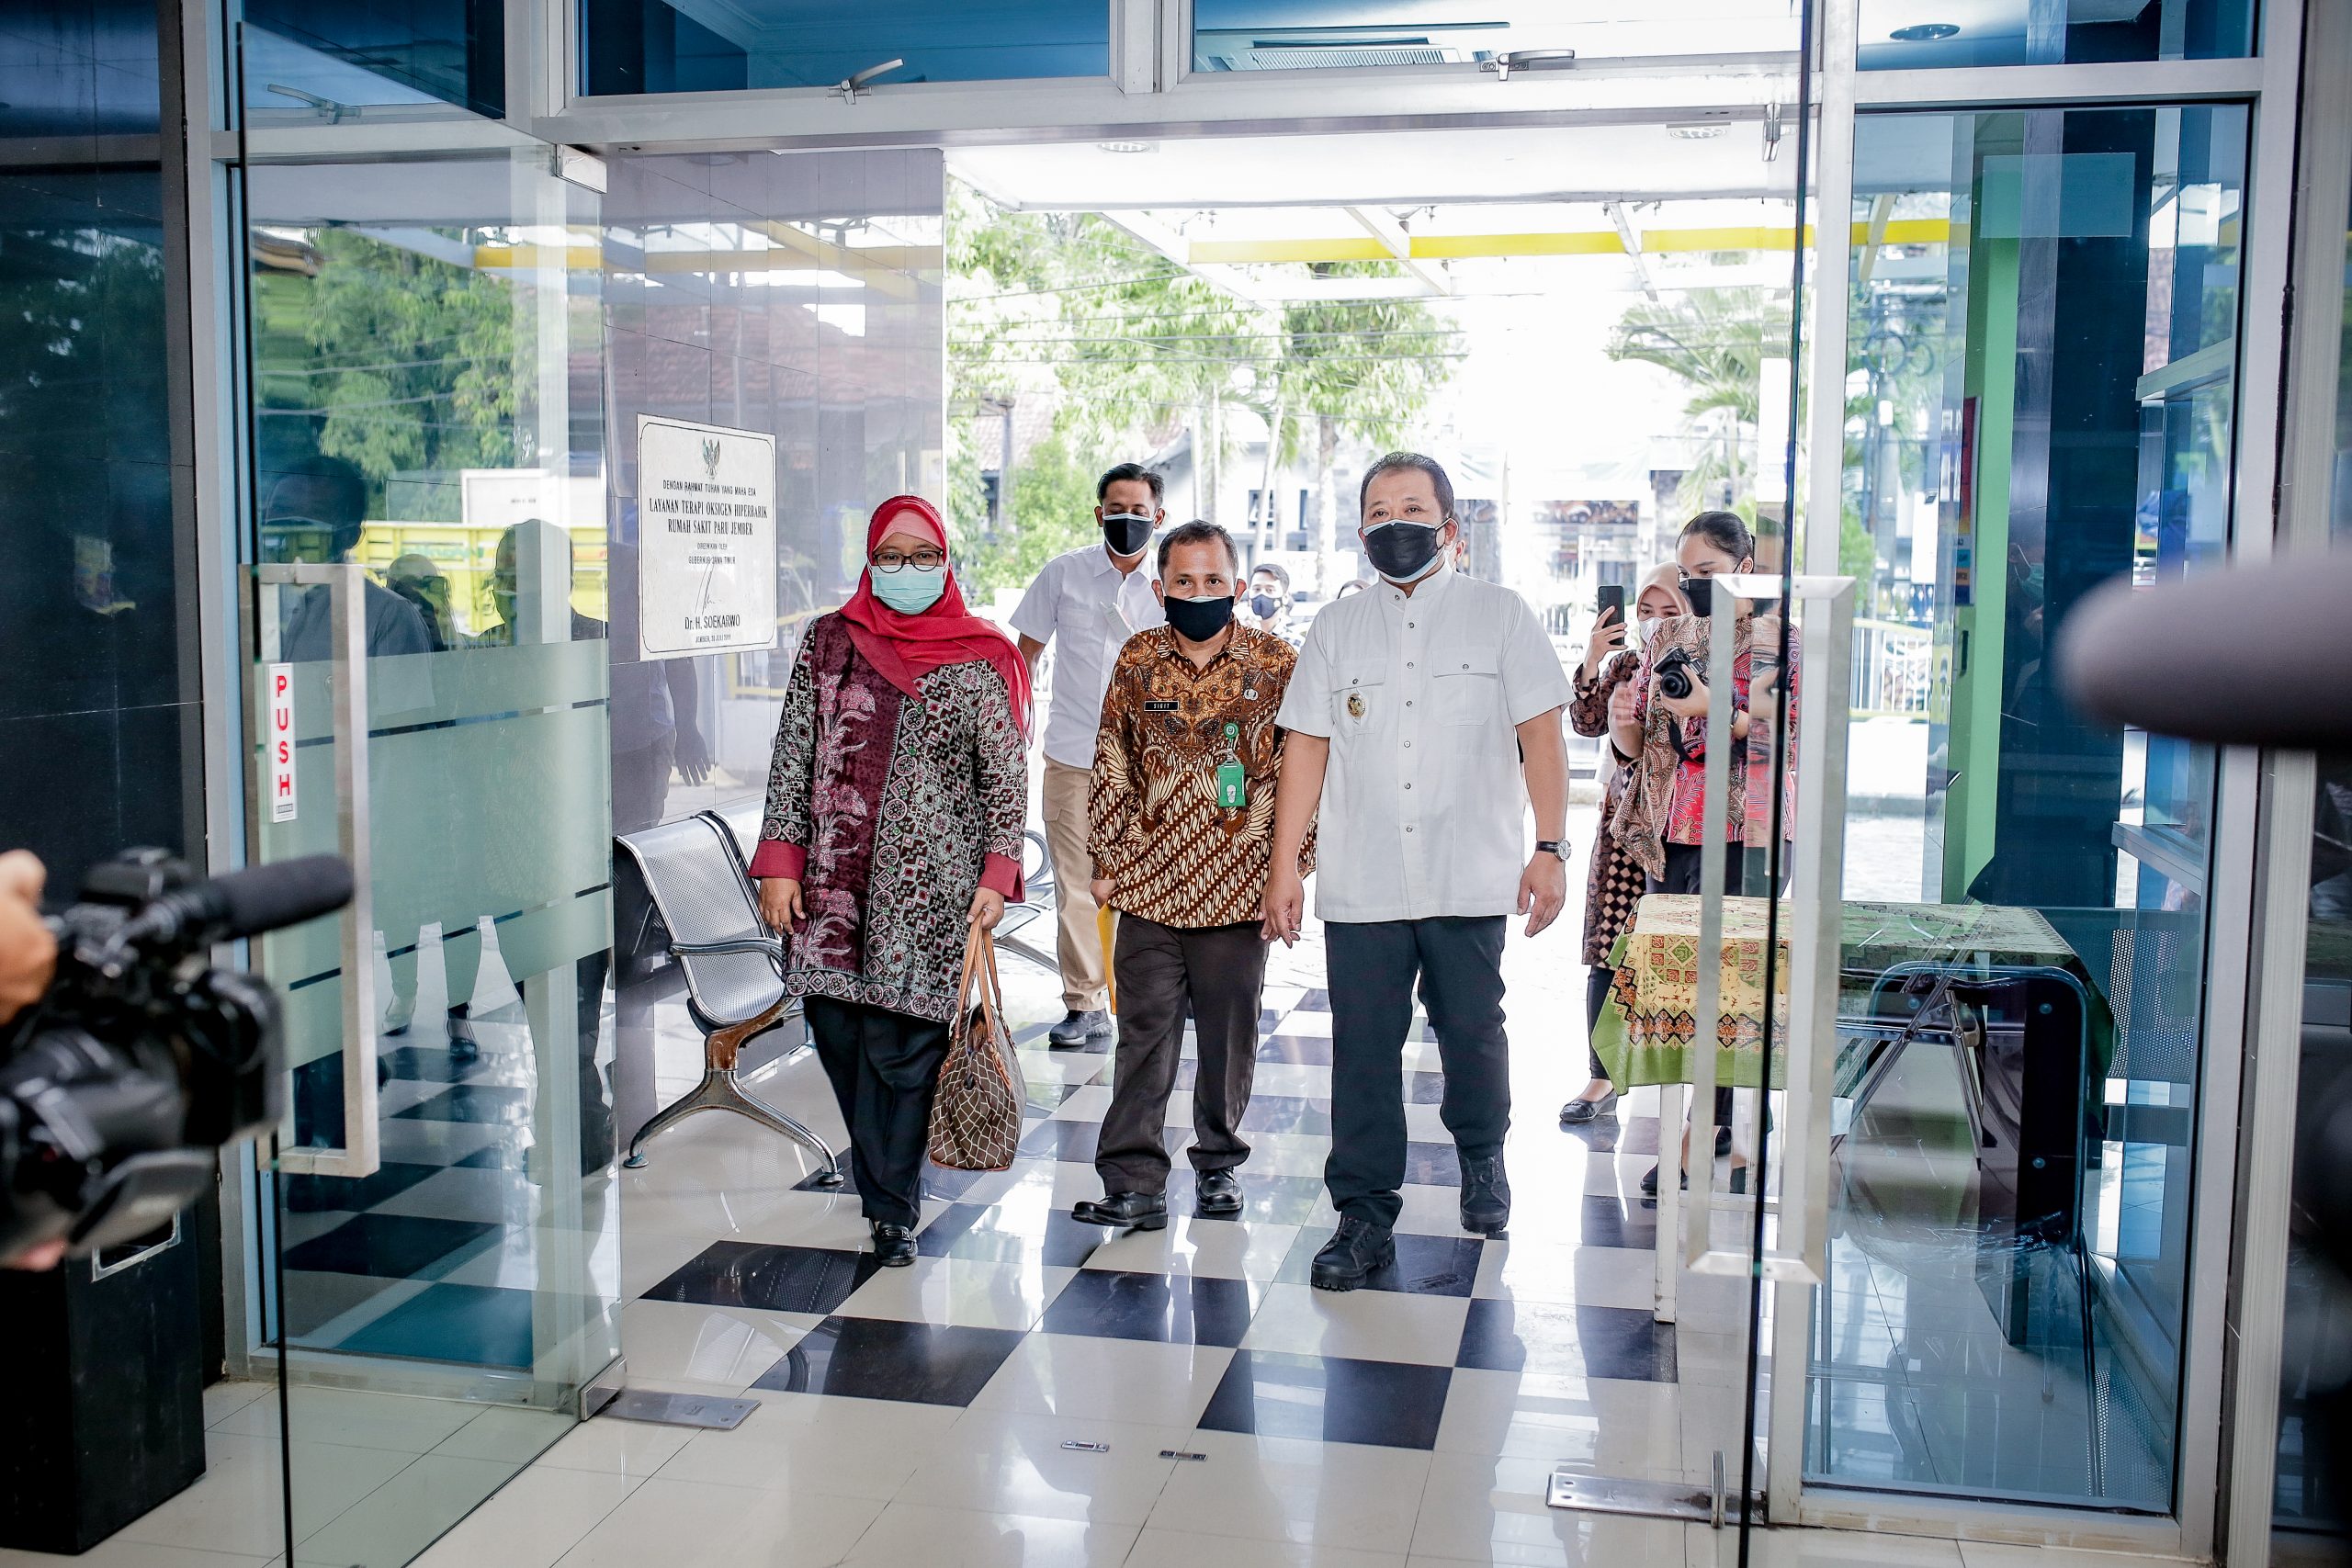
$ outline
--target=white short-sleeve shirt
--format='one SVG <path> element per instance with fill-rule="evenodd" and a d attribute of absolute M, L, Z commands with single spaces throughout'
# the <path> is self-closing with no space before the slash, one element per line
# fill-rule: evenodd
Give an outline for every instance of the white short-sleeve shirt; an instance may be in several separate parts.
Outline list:
<path fill-rule="evenodd" d="M 1053 558 L 1039 573 L 1011 616 L 1014 631 L 1043 644 L 1058 642 L 1053 668 L 1051 703 L 1043 738 L 1047 760 L 1072 767 L 1091 769 L 1110 671 L 1123 645 L 1133 634 L 1165 623 L 1165 614 L 1151 588 L 1158 577 L 1153 558 L 1148 553 L 1134 571 L 1122 574 L 1100 542 Z"/>
<path fill-rule="evenodd" d="M 1525 790 L 1514 727 L 1569 702 L 1571 687 L 1551 642 L 1527 603 L 1509 589 L 1459 574 L 1448 565 L 1408 594 L 1384 581 L 1336 602 L 1317 614 L 1277 717 L 1282 727 L 1331 742 L 1319 814 L 1316 911 L 1326 921 L 1357 922 L 1510 914 L 1526 859 Z"/>

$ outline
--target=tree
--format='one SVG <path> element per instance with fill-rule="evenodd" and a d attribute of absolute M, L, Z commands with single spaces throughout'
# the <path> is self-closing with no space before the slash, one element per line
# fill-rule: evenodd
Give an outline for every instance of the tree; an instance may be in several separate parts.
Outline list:
<path fill-rule="evenodd" d="M 1091 536 L 1091 455 L 1131 457 L 1162 447 L 1189 427 L 1197 433 L 1196 472 L 1208 483 L 1224 467 L 1231 406 L 1255 409 L 1283 463 L 1313 454 L 1318 475 L 1320 555 L 1329 557 L 1330 470 L 1341 436 L 1385 445 L 1399 442 L 1449 374 L 1459 351 L 1452 333 L 1418 299 L 1341 300 L 1275 308 L 1250 302 L 1177 265 L 1099 215 L 1010 213 L 951 181 L 946 233 L 949 309 L 949 514 L 976 580 L 992 583 L 1053 551 L 1027 536 L 1043 530 L 1055 548 L 1069 548 Z M 1016 472 L 1001 537 L 991 535 L 979 476 L 1006 400 L 1053 408 L 1050 434 L 1023 462 L 1057 470 L 1032 483 Z M 1317 266 L 1324 276 L 1385 275 L 1393 263 Z M 1087 479 L 1081 502 L 1063 466 Z"/>

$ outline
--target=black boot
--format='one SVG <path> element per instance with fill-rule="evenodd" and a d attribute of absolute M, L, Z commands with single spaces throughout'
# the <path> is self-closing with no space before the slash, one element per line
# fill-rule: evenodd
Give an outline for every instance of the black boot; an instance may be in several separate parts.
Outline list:
<path fill-rule="evenodd" d="M 1168 1220 L 1165 1195 L 1125 1191 L 1107 1194 L 1100 1201 L 1081 1201 L 1073 1207 L 1072 1217 L 1084 1223 L 1138 1230 L 1158 1230 L 1165 1228 Z"/>
<path fill-rule="evenodd" d="M 1462 1160 L 1462 1184 L 1459 1200 L 1461 1226 L 1466 1231 L 1491 1237 L 1503 1235 L 1508 1225 L 1510 1209 L 1510 1190 L 1500 1154 L 1481 1158 Z"/>
<path fill-rule="evenodd" d="M 1314 1288 L 1329 1291 L 1349 1291 L 1358 1288 L 1374 1273 L 1395 1263 L 1395 1247 L 1392 1230 L 1350 1215 L 1341 1217 L 1337 1233 L 1315 1257 L 1310 1279 Z"/>

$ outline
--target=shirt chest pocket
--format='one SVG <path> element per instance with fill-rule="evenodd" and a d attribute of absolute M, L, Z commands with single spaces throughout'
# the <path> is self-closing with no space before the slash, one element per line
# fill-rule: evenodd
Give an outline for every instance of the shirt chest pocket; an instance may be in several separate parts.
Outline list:
<path fill-rule="evenodd" d="M 1366 661 L 1340 669 L 1331 694 L 1334 736 L 1351 736 L 1364 732 L 1378 721 L 1386 697 L 1385 664 Z"/>
<path fill-rule="evenodd" d="M 1498 721 L 1503 716 L 1498 657 L 1495 650 L 1470 646 L 1441 650 L 1432 656 L 1432 703 L 1442 722 L 1450 726 L 1469 726 Z"/>

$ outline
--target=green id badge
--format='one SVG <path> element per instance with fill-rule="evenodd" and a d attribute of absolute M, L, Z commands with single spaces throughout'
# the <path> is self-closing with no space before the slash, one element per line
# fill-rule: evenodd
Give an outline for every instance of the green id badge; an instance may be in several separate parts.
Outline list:
<path fill-rule="evenodd" d="M 1219 765 L 1216 771 L 1216 801 L 1220 808 L 1239 808 L 1246 806 L 1245 770 L 1238 761 L 1230 761 Z"/>

